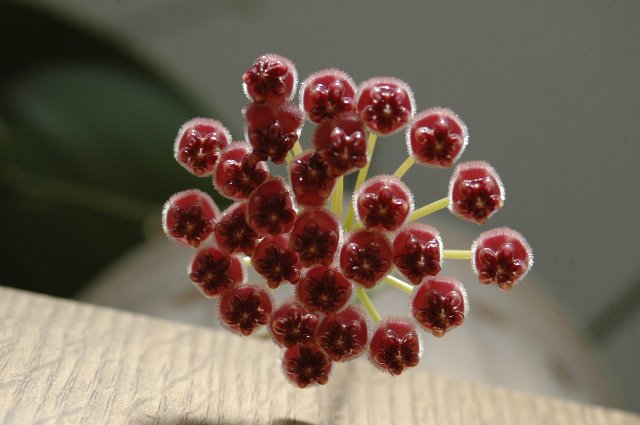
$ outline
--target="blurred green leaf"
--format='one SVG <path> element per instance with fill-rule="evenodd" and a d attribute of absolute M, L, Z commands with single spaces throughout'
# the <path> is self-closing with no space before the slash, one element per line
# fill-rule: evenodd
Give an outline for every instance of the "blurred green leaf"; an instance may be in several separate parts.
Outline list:
<path fill-rule="evenodd" d="M 205 115 L 200 109 L 137 60 L 89 32 L 37 10 L 3 2 L 0 6 L 0 50 L 5 52 L 0 73 L 0 149 L 0 203 L 0 239 L 4 243 L 0 263 L 0 284 L 65 296 L 71 295 L 122 252 L 142 240 L 145 218 L 159 216 L 162 205 L 173 192 L 196 186 L 212 193 L 209 179 L 196 179 L 177 165 L 172 157 L 173 140 L 180 125 L 194 116 Z"/>

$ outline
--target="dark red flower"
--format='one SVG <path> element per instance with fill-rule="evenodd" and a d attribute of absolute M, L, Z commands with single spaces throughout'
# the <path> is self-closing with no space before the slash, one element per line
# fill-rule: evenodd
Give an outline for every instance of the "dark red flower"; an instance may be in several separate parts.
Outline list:
<path fill-rule="evenodd" d="M 411 207 L 411 195 L 407 187 L 397 178 L 390 176 L 386 176 L 370 179 L 364 183 L 360 190 L 356 195 L 358 217 L 367 229 L 372 229 L 384 231 L 392 231 L 400 227 L 408 218 Z"/>
<path fill-rule="evenodd" d="M 271 299 L 264 288 L 256 286 L 237 286 L 225 292 L 220 299 L 219 310 L 222 322 L 225 326 L 234 331 L 246 336 L 251 334 L 256 328 L 268 324 L 273 307 Z"/>
<path fill-rule="evenodd" d="M 426 297 L 427 306 L 418 310 L 415 317 L 417 321 L 423 324 L 428 325 L 435 336 L 442 336 L 450 328 L 462 324 L 464 317 L 464 311 L 462 298 L 457 292 L 450 292 L 446 296 L 435 290 L 430 290 Z"/>
<path fill-rule="evenodd" d="M 230 256 L 214 248 L 205 248 L 198 253 L 191 265 L 190 278 L 201 290 L 206 296 L 211 297 L 219 295 L 224 291 L 232 287 L 242 281 L 243 276 L 242 269 L 239 259 Z"/>
<path fill-rule="evenodd" d="M 318 330 L 318 343 L 332 361 L 347 361 L 359 356 L 363 353 L 367 342 L 368 335 L 366 322 L 361 312 L 353 306 L 349 306 L 344 310 L 337 313 L 337 314 L 325 317 L 321 323 Z"/>
<path fill-rule="evenodd" d="M 311 121 L 318 123 L 323 120 L 330 119 L 342 113 L 354 111 L 355 107 L 354 97 L 355 95 L 355 85 L 349 76 L 343 72 L 333 69 L 318 72 L 308 77 L 302 85 L 302 104 L 303 108 L 307 113 Z"/>
<path fill-rule="evenodd" d="M 326 231 L 322 231 L 317 223 L 311 221 L 306 224 L 300 234 L 292 235 L 290 245 L 298 254 L 304 267 L 308 267 L 314 264 L 322 264 L 326 266 L 330 265 L 333 261 L 334 255 L 338 245 L 338 233 L 332 230 Z"/>
<path fill-rule="evenodd" d="M 215 226 L 215 237 L 219 246 L 229 254 L 242 251 L 245 255 L 251 255 L 254 251 L 258 237 L 257 233 L 250 227 L 246 220 L 246 203 L 235 204 L 225 212 Z"/>
<path fill-rule="evenodd" d="M 448 331 L 453 328 L 462 324 L 464 320 L 466 312 L 466 301 L 464 291 L 461 283 L 452 278 L 444 276 L 436 276 L 425 280 L 414 292 L 411 302 L 412 313 L 414 317 L 423 328 L 431 332 L 434 336 L 441 337 Z"/>
<path fill-rule="evenodd" d="M 307 271 L 298 284 L 296 290 L 297 297 L 304 306 L 307 311 L 312 312 L 334 313 L 344 306 L 348 301 L 352 292 L 351 284 L 343 275 L 332 268 L 324 266 L 315 266 Z"/>
<path fill-rule="evenodd" d="M 195 248 L 199 246 L 201 242 L 205 240 L 213 230 L 215 217 L 219 214 L 217 207 L 208 194 L 197 190 L 188 190 L 183 192 L 178 193 L 171 197 L 165 205 L 163 212 L 163 226 L 166 233 L 169 237 L 178 241 L 189 245 Z"/>
<path fill-rule="evenodd" d="M 407 124 L 412 117 L 413 113 L 413 101 L 411 97 L 410 90 L 405 83 L 395 79 L 390 79 L 374 78 L 363 83 L 357 101 L 357 108 L 369 128 L 376 133 L 383 135 L 388 135 L 393 133 Z"/>
<path fill-rule="evenodd" d="M 259 130 L 255 130 L 249 133 L 249 139 L 254 148 L 252 152 L 253 158 L 258 161 L 264 161 L 270 159 L 277 164 L 283 164 L 287 154 L 292 148 L 295 143 L 298 139 L 297 133 L 284 133 L 283 127 L 279 121 L 275 121 L 266 128 Z"/>
<path fill-rule="evenodd" d="M 264 161 L 269 159 L 277 164 L 282 164 L 285 160 L 288 153 L 298 139 L 299 131 L 304 121 L 304 117 L 302 111 L 292 104 L 286 104 L 277 107 L 269 105 L 263 105 L 252 103 L 245 108 L 243 112 L 247 122 L 246 132 L 248 140 L 253 148 L 252 155 L 256 161 Z"/>
<path fill-rule="evenodd" d="M 335 128 L 331 135 L 331 144 L 326 147 L 319 150 L 318 154 L 323 161 L 329 165 L 327 171 L 333 176 L 339 176 L 344 174 L 351 169 L 358 169 L 363 167 L 367 164 L 366 143 L 364 134 L 360 132 L 356 132 L 349 135 L 339 128 Z"/>
<path fill-rule="evenodd" d="M 441 243 L 437 232 L 432 228 L 428 226 L 417 224 L 413 224 L 397 235 L 393 243 L 394 255 L 394 263 L 401 273 L 405 275 L 414 285 L 418 285 L 424 277 L 437 275 L 441 269 Z"/>
<path fill-rule="evenodd" d="M 271 288 L 277 288 L 281 282 L 286 281 L 296 284 L 300 276 L 300 265 L 298 255 L 293 251 L 288 248 L 288 241 L 287 237 L 280 235 L 275 236 L 267 236 L 258 244 L 252 258 L 252 262 L 256 271 L 264 277 Z"/>
<path fill-rule="evenodd" d="M 464 180 L 459 184 L 458 189 L 463 198 L 454 204 L 455 211 L 462 215 L 472 217 L 477 221 L 481 223 L 485 223 L 489 215 L 503 204 L 500 194 L 495 193 L 495 182 L 489 177 L 471 180 Z"/>
<path fill-rule="evenodd" d="M 457 115 L 453 111 L 443 108 L 431 108 L 417 115 L 409 133 L 409 146 L 417 161 L 422 164 L 440 167 L 450 167 L 461 155 L 466 145 L 468 138 L 467 128 Z"/>
<path fill-rule="evenodd" d="M 331 369 L 331 362 L 325 353 L 316 346 L 305 347 L 297 345 L 285 351 L 282 364 L 287 378 L 300 387 L 304 388 L 312 384 L 318 384 L 323 385 L 327 383 Z"/>
<path fill-rule="evenodd" d="M 331 120 L 325 120 L 317 126 L 313 136 L 313 142 L 316 147 L 318 156 L 326 163 L 328 176 L 337 177 L 363 167 L 367 164 L 367 158 L 365 134 L 366 128 L 364 123 L 359 115 L 355 113 L 344 113 Z"/>
<path fill-rule="evenodd" d="M 497 283 L 502 289 L 507 290 L 511 289 L 512 285 L 524 274 L 527 269 L 526 261 L 514 258 L 515 249 L 512 243 L 504 243 L 496 252 L 490 248 L 484 248 L 480 250 L 479 255 L 480 270 L 479 275 L 480 282 L 485 283 Z"/>
<path fill-rule="evenodd" d="M 230 140 L 230 136 L 228 130 L 219 122 L 211 119 L 199 118 L 195 118 L 185 123 L 180 129 L 174 146 L 175 156 L 179 163 L 196 176 L 202 176 L 211 174 L 216 163 L 217 163 L 221 150 L 227 146 Z"/>
<path fill-rule="evenodd" d="M 270 326 L 274 340 L 279 345 L 288 348 L 292 347 L 298 344 L 306 346 L 315 342 L 315 332 L 319 322 L 318 318 L 315 314 L 307 312 L 301 307 L 297 305 L 293 299 L 285 303 L 273 313 Z"/>
<path fill-rule="evenodd" d="M 525 276 L 533 261 L 533 253 L 526 239 L 519 233 L 511 229 L 503 227 L 483 232 L 474 243 L 472 247 L 472 265 L 474 270 L 478 275 L 479 281 L 484 284 L 495 283 L 503 290 L 507 291 L 511 289 L 514 284 Z"/>
<path fill-rule="evenodd" d="M 340 266 L 346 277 L 353 280 L 368 289 L 374 287 L 377 282 L 389 273 L 392 265 L 392 249 L 387 239 L 381 233 L 361 231 L 353 234 L 349 237 L 342 249 L 340 259 Z"/>
<path fill-rule="evenodd" d="M 202 235 L 210 233 L 213 225 L 212 221 L 205 218 L 202 213 L 202 207 L 199 202 L 194 202 L 187 211 L 179 206 L 174 206 L 170 208 L 169 213 L 175 222 L 174 226 L 170 228 L 170 235 L 177 239 L 184 238 L 188 240 L 190 245 L 197 247 L 203 239 Z"/>
<path fill-rule="evenodd" d="M 340 229 L 337 217 L 325 210 L 321 209 L 311 209 L 303 212 L 298 216 L 290 234 L 289 245 L 292 249 L 298 253 L 301 262 L 304 267 L 308 267 L 315 264 L 330 265 L 333 261 L 339 243 Z"/>
<path fill-rule="evenodd" d="M 249 218 L 248 221 L 252 228 L 260 234 L 279 234 L 289 232 L 293 226 L 296 217 L 296 213 L 292 207 L 292 201 L 288 191 L 282 182 L 278 179 L 268 180 L 256 189 L 249 198 L 247 214 Z"/>
<path fill-rule="evenodd" d="M 382 321 L 372 336 L 369 349 L 372 362 L 380 369 L 387 371 L 393 375 L 400 375 L 406 368 L 417 366 L 419 362 L 420 350 L 420 345 L 418 336 L 410 323 L 404 319 L 400 318 L 393 318 Z"/>
<path fill-rule="evenodd" d="M 478 161 L 459 164 L 453 175 L 450 187 L 450 196 L 452 211 L 463 218 L 484 225 L 490 216 L 503 206 L 504 192 L 499 178 L 493 169 L 486 163 Z"/>
<path fill-rule="evenodd" d="M 274 234 L 284 233 L 286 224 L 292 224 L 295 218 L 295 212 L 292 208 L 288 208 L 285 201 L 289 194 L 285 192 L 280 192 L 268 198 L 261 195 L 255 197 L 254 201 L 258 211 L 250 216 L 250 222 L 255 229 L 262 230 L 267 233 Z"/>
<path fill-rule="evenodd" d="M 284 103 L 292 94 L 297 76 L 293 64 L 287 59 L 278 55 L 268 54 L 259 57 L 249 69 L 243 74 L 243 79 L 245 91 L 248 97 L 256 103 L 261 104 L 266 102 L 276 104 Z"/>
<path fill-rule="evenodd" d="M 300 205 L 309 206 L 320 206 L 324 205 L 332 190 L 335 184 L 335 179 L 330 177 L 327 172 L 327 165 L 314 151 L 309 151 L 297 157 L 291 165 L 290 170 L 291 180 L 291 184 L 296 200 Z"/>
<path fill-rule="evenodd" d="M 254 189 L 265 181 L 269 175 L 266 166 L 262 163 L 255 161 L 250 153 L 247 145 L 233 143 L 231 149 L 225 150 L 221 156 L 219 165 L 215 173 L 215 178 L 214 182 L 220 193 L 230 198 L 237 200 L 247 199 Z"/>

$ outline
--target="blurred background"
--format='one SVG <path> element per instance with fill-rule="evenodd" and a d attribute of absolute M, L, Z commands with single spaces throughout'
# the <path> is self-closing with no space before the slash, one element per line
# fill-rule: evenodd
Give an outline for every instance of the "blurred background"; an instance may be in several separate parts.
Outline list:
<path fill-rule="evenodd" d="M 463 159 L 486 159 L 498 170 L 507 189 L 506 206 L 491 220 L 490 227 L 509 225 L 526 235 L 535 251 L 536 265 L 524 284 L 508 295 L 484 291 L 478 295 L 478 324 L 452 337 L 457 350 L 434 348 L 434 358 L 445 360 L 464 350 L 459 363 L 429 370 L 449 376 L 640 411 L 640 310 L 639 211 L 640 109 L 640 3 L 633 1 L 491 2 L 434 1 L 424 2 L 325 2 L 234 0 L 177 2 L 168 0 L 106 1 L 58 0 L 0 1 L 0 241 L 0 284 L 204 324 L 212 323 L 213 309 L 188 286 L 184 268 L 191 253 L 164 241 L 160 226 L 160 209 L 172 193 L 194 186 L 213 193 L 209 180 L 198 180 L 175 164 L 171 147 L 180 124 L 195 116 L 213 117 L 225 123 L 235 139 L 243 138 L 241 109 L 247 101 L 241 90 L 241 75 L 261 53 L 275 52 L 293 59 L 301 78 L 324 67 L 339 67 L 359 81 L 381 74 L 397 76 L 412 85 L 419 110 L 436 105 L 453 108 L 469 126 L 471 138 Z M 445 195 L 450 171 L 423 170 L 416 166 L 405 177 L 419 206 Z M 440 213 L 434 220 L 451 248 L 466 248 L 482 229 Z M 402 135 L 384 141 L 385 153 L 374 158 L 373 171 L 391 173 L 406 157 Z"/>

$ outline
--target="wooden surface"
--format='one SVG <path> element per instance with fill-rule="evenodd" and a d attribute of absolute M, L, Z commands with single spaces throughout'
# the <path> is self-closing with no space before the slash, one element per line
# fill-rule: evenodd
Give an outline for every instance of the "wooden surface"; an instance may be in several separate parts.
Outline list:
<path fill-rule="evenodd" d="M 102 424 L 222 424 L 233 425 L 256 424 L 449 424 L 604 424 L 609 425 L 640 424 L 640 417 L 619 411 L 532 396 L 516 392 L 451 381 L 413 370 L 396 379 L 378 372 L 364 361 L 336 367 L 328 385 L 300 391 L 286 383 L 277 363 L 278 350 L 273 344 L 255 339 L 245 339 L 225 333 L 8 289 L 0 287 L 0 424 L 60 424 L 73 423 Z"/>

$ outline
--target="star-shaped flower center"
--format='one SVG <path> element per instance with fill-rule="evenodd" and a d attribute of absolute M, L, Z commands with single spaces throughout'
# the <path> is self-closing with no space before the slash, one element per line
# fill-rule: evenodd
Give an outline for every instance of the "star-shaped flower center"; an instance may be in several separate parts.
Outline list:
<path fill-rule="evenodd" d="M 179 160 L 184 163 L 189 165 L 193 171 L 197 176 L 202 176 L 211 171 L 218 160 L 220 153 L 220 148 L 226 144 L 219 138 L 217 133 L 213 132 L 208 134 L 203 134 L 195 129 L 190 129 L 184 136 L 185 143 L 179 151 Z"/>
<path fill-rule="evenodd" d="M 206 296 L 216 296 L 225 290 L 230 288 L 236 283 L 232 277 L 228 274 L 232 262 L 230 257 L 225 255 L 215 259 L 210 253 L 205 250 L 200 252 L 196 257 L 190 276 L 191 280 L 197 283 L 202 289 Z"/>
<path fill-rule="evenodd" d="M 295 143 L 299 138 L 296 132 L 285 133 L 279 120 L 275 120 L 264 129 L 255 129 L 249 132 L 249 138 L 250 142 L 253 147 L 252 156 L 255 161 L 264 161 L 269 159 L 276 164 L 282 164 L 285 160 L 287 154 L 292 148 Z"/>
<path fill-rule="evenodd" d="M 290 195 L 285 191 L 280 191 L 268 196 L 257 195 L 254 200 L 257 212 L 250 216 L 250 223 L 252 227 L 270 234 L 278 234 L 283 233 L 286 225 L 290 224 L 295 220 L 296 214 L 292 208 L 287 206 L 287 201 Z"/>
<path fill-rule="evenodd" d="M 406 367 L 413 367 L 417 365 L 419 361 L 419 344 L 417 335 L 410 333 L 402 337 L 396 336 L 390 329 L 384 333 L 382 344 L 380 349 L 373 353 L 373 360 L 381 367 L 387 370 L 393 375 L 400 375 Z"/>
<path fill-rule="evenodd" d="M 263 257 L 254 261 L 255 270 L 260 274 L 267 279 L 267 284 L 272 288 L 277 288 L 282 281 L 289 281 L 293 283 L 297 282 L 300 276 L 297 255 L 289 249 L 282 249 L 274 242 L 272 242 L 265 248 Z"/>
<path fill-rule="evenodd" d="M 510 290 L 512 286 L 524 273 L 527 267 L 526 262 L 515 257 L 515 250 L 513 244 L 508 242 L 501 245 L 499 249 L 495 251 L 490 248 L 484 248 L 480 250 L 479 257 L 479 264 L 475 264 L 479 269 L 479 281 L 486 284 L 491 283 L 496 283 L 504 290 Z"/>
<path fill-rule="evenodd" d="M 352 112 L 355 108 L 354 98 L 345 95 L 346 88 L 341 81 L 337 80 L 331 83 L 327 86 L 323 84 L 317 84 L 310 92 L 310 96 L 312 105 L 309 111 L 309 118 L 314 122 L 319 122 L 325 119 L 330 119 L 343 112 Z"/>
<path fill-rule="evenodd" d="M 389 270 L 392 264 L 388 260 L 381 255 L 381 246 L 379 242 L 375 241 L 370 241 L 364 246 L 353 242 L 348 244 L 347 249 L 347 262 L 343 270 L 347 278 L 355 280 L 366 288 L 372 288 L 378 280 L 380 280 Z"/>
<path fill-rule="evenodd" d="M 328 375 L 331 367 L 331 363 L 325 354 L 317 348 L 309 347 L 296 347 L 289 350 L 293 350 L 293 354 L 289 353 L 293 357 L 287 358 L 287 354 L 285 354 L 286 361 L 284 365 L 285 371 L 296 384 L 302 388 L 307 387 L 310 383 L 325 384 L 328 382 Z"/>
<path fill-rule="evenodd" d="M 400 88 L 384 85 L 379 85 L 372 90 L 371 97 L 371 104 L 367 105 L 362 111 L 364 119 L 373 130 L 383 133 L 389 133 L 407 123 L 411 115 L 411 111 L 405 106 L 407 94 Z"/>
<path fill-rule="evenodd" d="M 426 294 L 426 307 L 419 309 L 416 313 L 416 319 L 427 328 L 431 330 L 432 334 L 439 337 L 443 336 L 449 328 L 461 325 L 464 320 L 464 306 L 463 297 L 458 292 L 454 291 L 444 294 L 434 289 L 430 289 Z"/>
<path fill-rule="evenodd" d="M 440 260 L 440 248 L 437 240 L 421 241 L 414 235 L 410 235 L 406 241 L 404 253 L 394 256 L 394 263 L 403 274 L 407 276 L 413 285 L 418 285 L 425 276 L 435 276 L 441 271 Z"/>
<path fill-rule="evenodd" d="M 482 178 L 461 180 L 458 188 L 463 197 L 454 204 L 454 208 L 459 214 L 470 217 L 479 223 L 484 224 L 492 213 L 501 207 L 503 202 L 496 184 L 492 178 L 488 176 Z"/>
<path fill-rule="evenodd" d="M 213 221 L 204 217 L 203 213 L 203 209 L 199 202 L 195 201 L 188 209 L 183 209 L 182 207 L 175 205 L 170 208 L 169 213 L 174 221 L 174 225 L 169 230 L 169 234 L 173 237 L 177 239 L 185 238 L 192 247 L 198 247 L 202 241 L 213 229 Z"/>
<path fill-rule="evenodd" d="M 223 166 L 223 170 L 226 177 L 222 189 L 225 195 L 230 196 L 240 196 L 244 198 L 248 197 L 255 188 L 267 179 L 268 175 L 267 171 L 259 166 L 259 163 L 253 159 L 251 155 L 247 155 L 241 161 L 229 160 L 224 161 Z"/>
<path fill-rule="evenodd" d="M 426 127 L 419 127 L 416 131 L 415 137 L 416 141 L 420 147 L 415 153 L 423 162 L 432 163 L 436 162 L 444 167 L 451 167 L 453 160 L 460 150 L 462 146 L 463 141 L 459 134 L 451 132 L 447 123 L 444 119 L 440 119 L 432 128 Z"/>
<path fill-rule="evenodd" d="M 323 334 L 318 337 L 319 343 L 323 350 L 328 354 L 332 361 L 342 361 L 357 356 L 363 352 L 364 348 L 360 341 L 359 336 L 361 326 L 357 321 L 353 321 L 345 323 L 338 321 L 334 321 Z"/>
<path fill-rule="evenodd" d="M 300 283 L 306 294 L 304 301 L 305 306 L 311 311 L 318 311 L 326 313 L 331 313 L 335 312 L 343 306 L 348 300 L 351 295 L 351 289 L 338 282 L 337 273 L 332 270 L 327 270 L 320 276 L 316 278 L 307 275 Z"/>
<path fill-rule="evenodd" d="M 308 267 L 314 264 L 322 264 L 326 266 L 331 264 L 338 245 L 338 236 L 334 230 L 322 231 L 317 223 L 309 222 L 304 227 L 302 233 L 291 236 L 291 246 L 298 254 L 304 267 Z"/>
<path fill-rule="evenodd" d="M 374 227 L 380 225 L 389 231 L 395 230 L 405 219 L 409 210 L 409 203 L 405 199 L 395 196 L 392 189 L 386 186 L 384 186 L 374 192 L 364 192 L 358 201 L 360 206 L 363 210 L 361 217 L 366 227 Z"/>
<path fill-rule="evenodd" d="M 367 163 L 365 135 L 359 130 L 348 135 L 343 129 L 337 127 L 331 132 L 330 139 L 330 143 L 316 151 L 326 165 L 327 173 L 331 176 L 335 177 L 345 174 L 346 172 L 355 168 L 363 168 Z"/>
<path fill-rule="evenodd" d="M 245 255 L 251 255 L 255 249 L 256 241 L 258 237 L 257 233 L 247 224 L 245 214 L 246 208 L 237 208 L 228 219 L 221 219 L 215 226 L 215 232 L 218 242 L 225 251 L 232 253 L 242 250 Z"/>
<path fill-rule="evenodd" d="M 283 62 L 263 56 L 256 60 L 252 67 L 243 75 L 243 80 L 246 85 L 250 87 L 253 94 L 253 98 L 256 103 L 262 103 L 266 102 L 268 95 L 272 94 L 283 97 L 286 93 L 286 86 L 283 81 L 283 77 L 289 72 L 288 66 Z"/>
<path fill-rule="evenodd" d="M 297 196 L 303 196 L 309 194 L 314 194 L 321 198 L 326 199 L 330 194 L 333 188 L 334 180 L 330 178 L 327 172 L 327 167 L 325 163 L 319 156 L 314 154 L 307 158 L 304 157 L 296 159 L 292 167 L 292 186 Z"/>
<path fill-rule="evenodd" d="M 292 306 L 287 311 L 284 317 L 274 321 L 272 328 L 273 332 L 281 336 L 283 345 L 287 348 L 293 347 L 297 344 L 306 345 L 313 343 L 315 330 L 318 324 L 318 318 L 313 314 L 306 312 L 302 309 Z"/>
<path fill-rule="evenodd" d="M 257 327 L 266 325 L 269 319 L 269 315 L 262 305 L 262 299 L 260 295 L 254 291 L 252 291 L 244 297 L 236 294 L 232 299 L 230 305 L 230 309 L 223 314 L 223 320 L 226 325 L 238 329 L 244 335 L 250 335 Z"/>

